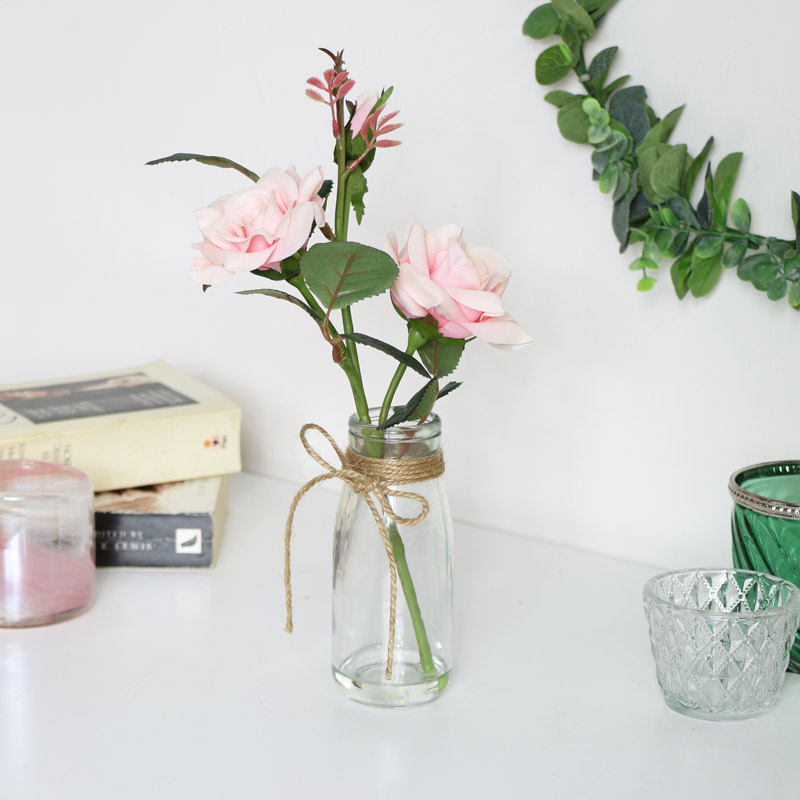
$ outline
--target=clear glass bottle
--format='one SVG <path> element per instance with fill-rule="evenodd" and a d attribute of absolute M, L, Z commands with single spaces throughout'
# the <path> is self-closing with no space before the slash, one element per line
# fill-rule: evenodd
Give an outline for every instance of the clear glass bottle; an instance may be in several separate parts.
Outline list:
<path fill-rule="evenodd" d="M 448 682 L 452 659 L 452 521 L 441 475 L 421 482 L 392 484 L 391 488 L 420 495 L 428 502 L 428 514 L 416 526 L 398 524 L 377 505 L 391 542 L 398 573 L 391 679 L 386 675 L 390 628 L 390 601 L 391 569 L 387 551 L 377 525 L 365 499 L 345 482 L 341 495 L 335 524 L 333 558 L 333 615 L 332 664 L 334 677 L 351 699 L 373 705 L 399 707 L 419 705 L 437 698 Z M 423 423 L 407 423 L 380 431 L 352 416 L 349 421 L 349 450 L 357 456 L 397 461 L 424 459 L 441 453 L 441 421 L 433 414 Z M 422 509 L 418 499 L 387 497 L 395 515 L 414 519 Z M 371 410 L 372 419 L 377 419 L 377 410 Z"/>

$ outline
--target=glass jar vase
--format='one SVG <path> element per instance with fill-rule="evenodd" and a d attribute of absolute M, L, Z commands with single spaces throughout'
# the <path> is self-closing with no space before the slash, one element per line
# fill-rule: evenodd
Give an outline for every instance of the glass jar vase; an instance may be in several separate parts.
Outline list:
<path fill-rule="evenodd" d="M 438 697 L 448 683 L 452 660 L 452 522 L 442 477 L 441 421 L 434 413 L 425 422 L 411 422 L 380 430 L 352 416 L 349 421 L 347 468 L 382 483 L 383 489 L 367 493 L 357 491 L 351 483 L 344 482 L 335 523 L 333 554 L 333 608 L 332 667 L 334 676 L 349 698 L 372 705 L 398 707 L 420 705 Z"/>

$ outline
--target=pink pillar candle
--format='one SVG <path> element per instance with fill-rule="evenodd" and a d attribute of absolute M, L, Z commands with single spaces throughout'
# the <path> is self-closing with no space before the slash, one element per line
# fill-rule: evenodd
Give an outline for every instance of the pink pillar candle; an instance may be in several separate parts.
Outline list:
<path fill-rule="evenodd" d="M 9 627 L 41 625 L 72 617 L 88 607 L 93 597 L 95 564 L 94 552 L 93 496 L 91 483 L 85 474 L 73 468 L 56 464 L 26 460 L 0 460 L 0 626 Z"/>

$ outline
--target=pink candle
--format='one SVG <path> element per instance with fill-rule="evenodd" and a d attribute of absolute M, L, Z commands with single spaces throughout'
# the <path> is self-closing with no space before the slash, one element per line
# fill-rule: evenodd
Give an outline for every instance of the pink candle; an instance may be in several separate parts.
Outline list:
<path fill-rule="evenodd" d="M 46 624 L 74 616 L 86 608 L 92 600 L 94 583 L 94 533 L 91 483 L 84 473 L 63 465 L 25 460 L 0 461 L 0 626 L 26 626 Z"/>

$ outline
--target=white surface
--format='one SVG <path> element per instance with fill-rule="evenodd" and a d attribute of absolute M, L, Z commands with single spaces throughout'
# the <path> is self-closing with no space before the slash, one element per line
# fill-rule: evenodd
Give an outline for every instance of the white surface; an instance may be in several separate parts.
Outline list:
<path fill-rule="evenodd" d="M 666 708 L 656 683 L 641 602 L 641 586 L 657 570 L 463 524 L 456 527 L 456 653 L 452 684 L 438 701 L 417 710 L 389 711 L 363 707 L 345 699 L 329 673 L 330 531 L 336 496 L 315 489 L 298 509 L 294 555 L 295 634 L 283 634 L 282 531 L 293 485 L 243 475 L 232 480 L 231 517 L 214 572 L 100 570 L 95 606 L 82 617 L 44 629 L 0 630 L 0 769 L 2 797 L 17 800 L 140 800 L 144 798 L 322 798 L 413 797 L 580 798 L 758 796 L 794 791 L 791 771 L 800 735 L 800 676 L 788 675 L 781 701 L 768 717 L 740 723 L 708 723 L 683 717 Z"/>
<path fill-rule="evenodd" d="M 588 149 L 563 141 L 532 67 L 543 45 L 521 36 L 521 24 L 538 0 L 376 3 L 365 0 L 286 2 L 151 0 L 132 3 L 31 1 L 3 3 L 2 24 L 8 35 L 0 52 L 3 164 L 0 216 L 4 223 L 0 332 L 5 343 L 0 382 L 55 377 L 165 359 L 232 394 L 244 407 L 244 459 L 249 471 L 295 480 L 314 469 L 295 438 L 303 423 L 316 420 L 341 439 L 353 401 L 309 319 L 286 303 L 231 294 L 262 283 L 244 276 L 203 295 L 187 274 L 198 238 L 193 210 L 248 183 L 236 173 L 189 163 L 144 168 L 144 161 L 182 151 L 227 155 L 257 171 L 294 162 L 302 174 L 321 163 L 331 175 L 329 128 L 325 108 L 304 98 L 304 80 L 328 66 L 316 46 L 343 47 L 359 89 L 395 84 L 403 147 L 382 152 L 371 172 L 365 224 L 352 233 L 379 247 L 390 229 L 401 235 L 410 216 L 431 227 L 448 222 L 463 224 L 467 242 L 499 249 L 514 269 L 507 306 L 536 338 L 531 348 L 509 355 L 472 343 L 456 376 L 466 384 L 443 403 L 450 496 L 460 518 L 641 561 L 684 565 L 727 561 L 729 553 L 727 478 L 734 469 L 763 460 L 798 457 L 796 355 L 800 317 L 785 302 L 774 304 L 729 273 L 710 299 L 678 303 L 665 273 L 653 294 L 640 295 L 610 229 L 611 205 L 591 181 Z M 795 55 L 800 5 L 786 0 L 672 0 L 668 8 L 639 0 L 620 0 L 589 50 L 621 46 L 614 73 L 644 84 L 659 115 L 688 103 L 675 137 L 697 153 L 711 133 L 716 136 L 715 164 L 728 151 L 746 152 L 737 191 L 751 202 L 755 231 L 790 237 L 789 189 L 800 189 Z M 384 298 L 354 308 L 356 328 L 401 344 L 404 329 Z M 373 403 L 382 394 L 391 365 L 381 354 L 364 353 Z M 410 379 L 400 393 L 406 399 L 417 386 Z"/>

